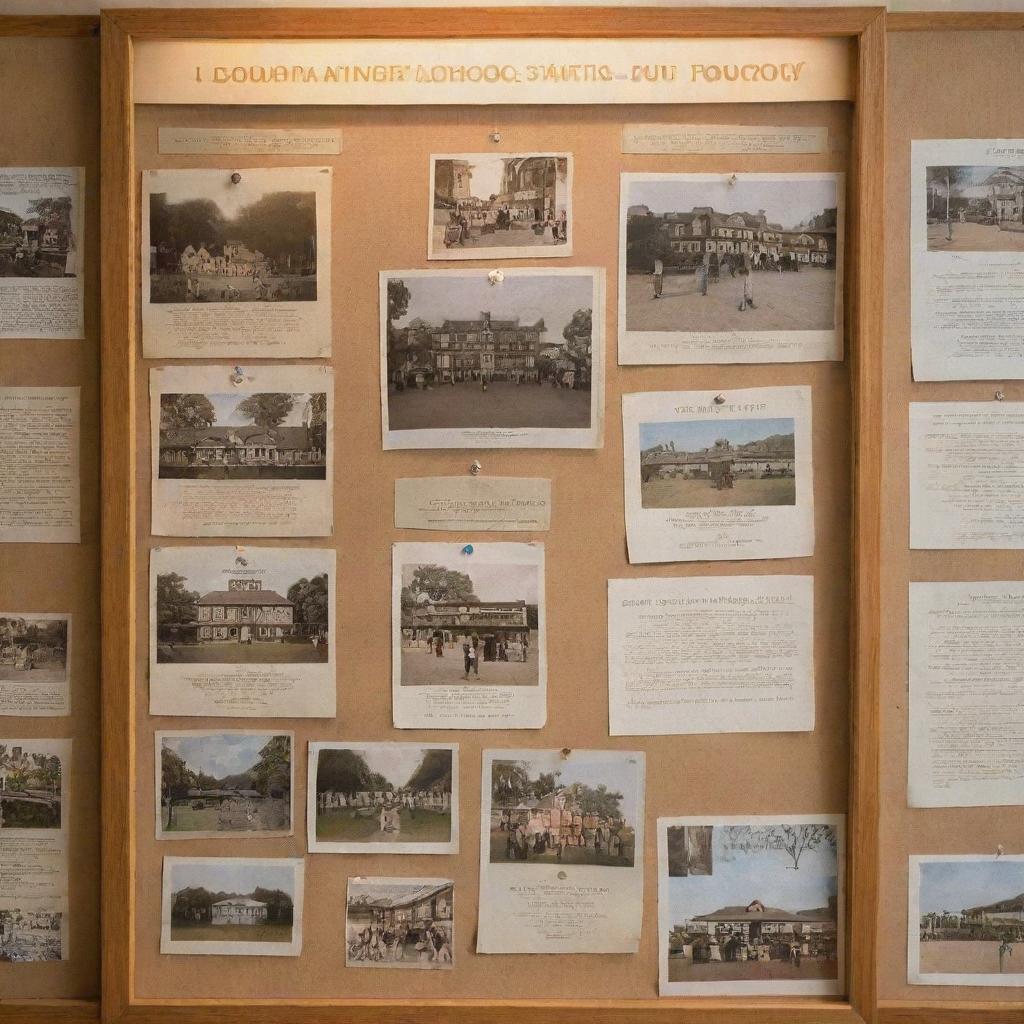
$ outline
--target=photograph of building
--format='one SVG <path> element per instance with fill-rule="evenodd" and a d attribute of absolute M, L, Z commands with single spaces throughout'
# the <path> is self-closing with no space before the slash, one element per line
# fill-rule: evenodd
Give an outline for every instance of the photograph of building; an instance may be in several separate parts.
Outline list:
<path fill-rule="evenodd" d="M 62 825 L 62 787 L 63 769 L 60 756 L 51 750 L 53 741 L 0 741 L 0 830 L 36 829 L 59 830 Z"/>
<path fill-rule="evenodd" d="M 593 346 L 603 341 L 594 335 L 595 280 L 592 273 L 566 274 L 507 272 L 497 290 L 484 274 L 456 271 L 394 272 L 382 276 L 382 342 L 384 353 L 387 429 L 391 431 L 455 428 L 532 428 L 583 429 L 591 427 L 595 389 Z"/>
<path fill-rule="evenodd" d="M 793 418 L 757 419 L 724 419 L 640 424 L 640 446 L 641 501 L 644 508 L 673 508 L 796 505 L 795 428 Z"/>
<path fill-rule="evenodd" d="M 60 961 L 62 957 L 62 940 L 63 912 L 55 909 L 30 909 L 29 905 L 39 902 L 32 899 L 23 905 L 7 904 L 0 906 L 0 963 L 18 963 Z"/>
<path fill-rule="evenodd" d="M 327 393 L 235 393 L 165 393 L 160 395 L 159 454 L 159 479 L 251 480 L 256 479 L 326 480 L 327 452 Z"/>
<path fill-rule="evenodd" d="M 423 969 L 449 969 L 453 967 L 454 933 L 453 881 L 440 879 L 359 878 L 349 880 L 346 909 L 345 937 L 347 966 Z"/>
<path fill-rule="evenodd" d="M 432 212 L 428 259 L 497 258 L 524 255 L 571 256 L 571 157 L 566 154 L 480 154 L 431 157 Z"/>
<path fill-rule="evenodd" d="M 63 682 L 67 680 L 70 625 L 68 616 L 0 613 L 0 681 L 14 680 L 39 684 Z"/>
<path fill-rule="evenodd" d="M 933 251 L 1024 252 L 1024 166 L 927 166 L 926 172 L 927 249 Z"/>
<path fill-rule="evenodd" d="M 33 278 L 52 278 L 75 277 L 78 272 L 78 240 L 75 233 L 76 212 L 73 207 L 75 201 L 69 193 L 43 196 L 32 193 L 21 194 L 4 192 L 0 199 L 0 277 Z"/>
<path fill-rule="evenodd" d="M 751 176 L 734 180 L 700 174 L 624 175 L 623 190 L 624 327 L 628 331 L 674 333 L 788 331 L 828 331 L 837 328 L 837 269 L 841 260 L 842 225 L 836 176 Z"/>

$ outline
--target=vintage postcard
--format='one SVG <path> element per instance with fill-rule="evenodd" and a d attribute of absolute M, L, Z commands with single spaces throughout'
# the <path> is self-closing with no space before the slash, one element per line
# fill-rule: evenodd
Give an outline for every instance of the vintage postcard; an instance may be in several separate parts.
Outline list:
<path fill-rule="evenodd" d="M 567 257 L 572 255 L 572 155 L 553 153 L 471 153 L 430 156 L 430 219 L 428 225 L 428 260 L 497 260 L 510 258 Z"/>
<path fill-rule="evenodd" d="M 1024 334 L 1020 310 L 1024 300 L 1024 139 L 942 139 L 911 142 L 911 241 L 912 297 L 911 334 L 914 378 L 918 380 L 1024 379 Z"/>
<path fill-rule="evenodd" d="M 80 514 L 80 387 L 0 387 L 0 441 L 5 455 L 0 462 L 0 543 L 79 543 L 81 539 Z"/>
<path fill-rule="evenodd" d="M 840 815 L 658 818 L 659 995 L 665 996 L 724 995 L 841 995 L 843 991 L 844 926 L 844 816 Z"/>
<path fill-rule="evenodd" d="M 814 533 L 811 440 L 811 388 L 804 386 L 749 389 L 729 392 L 654 392 L 627 394 L 622 396 L 624 444 L 626 521 L 629 559 L 633 563 L 705 560 L 733 560 L 797 557 L 814 553 Z"/>
<path fill-rule="evenodd" d="M 622 174 L 620 198 L 619 321 L 619 364 L 800 362 L 843 359 L 843 175 L 833 173 L 716 175 L 647 172 Z"/>
<path fill-rule="evenodd" d="M 156 731 L 156 839 L 242 838 L 293 835 L 294 734 L 289 732 L 224 731 Z"/>
<path fill-rule="evenodd" d="M 458 810 L 458 746 L 453 744 L 310 742 L 309 747 L 307 797 L 308 848 L 310 853 L 452 854 L 459 853 Z"/>
<path fill-rule="evenodd" d="M 485 531 L 490 532 L 545 531 L 550 528 L 551 504 L 551 480 L 540 478 L 470 476 L 456 477 L 426 477 L 400 478 L 395 481 L 395 527 L 403 529 L 421 529 L 451 532 Z"/>
<path fill-rule="evenodd" d="M 502 281 L 492 282 L 485 270 L 384 271 L 380 274 L 381 383 L 384 448 L 597 448 L 603 443 L 604 271 L 596 268 L 502 270 Z"/>
<path fill-rule="evenodd" d="M 150 583 L 150 714 L 161 715 L 252 717 L 334 717 L 336 704 L 335 643 L 335 551 L 328 549 L 208 546 L 192 547 L 155 547 L 151 552 Z"/>
<path fill-rule="evenodd" d="M 84 339 L 83 197 L 85 168 L 0 167 L 0 338 L 73 340 Z"/>
<path fill-rule="evenodd" d="M 483 754 L 481 832 L 481 870 L 477 953 L 636 953 L 639 946 L 643 898 L 644 806 L 645 763 L 643 753 L 612 750 L 485 750 Z"/>
<path fill-rule="evenodd" d="M 71 616 L 67 614 L 21 612 L 0 612 L 0 715 L 32 717 L 70 715 Z"/>
<path fill-rule="evenodd" d="M 329 357 L 331 352 L 331 168 L 280 167 L 239 169 L 167 169 L 142 172 L 142 319 L 143 353 L 146 358 L 276 358 Z"/>
<path fill-rule="evenodd" d="M 0 963 L 35 963 L 54 962 L 68 959 L 68 904 L 66 898 L 46 899 L 16 898 L 12 899 L 0 899 Z"/>
<path fill-rule="evenodd" d="M 216 858 L 164 857 L 163 862 L 162 919 L 160 952 L 168 954 L 299 956 L 302 948 L 303 882 L 304 862 L 302 858 Z"/>
<path fill-rule="evenodd" d="M 1024 854 L 952 855 L 917 855 L 909 857 L 908 902 L 908 984 L 932 985 L 1024 987 Z"/>
<path fill-rule="evenodd" d="M 540 728 L 545 723 L 547 682 L 543 544 L 533 543 L 402 543 L 393 545 L 392 612 L 393 720 L 397 728 L 501 729 L 512 728 Z"/>
<path fill-rule="evenodd" d="M 723 577 L 624 579 L 608 580 L 609 735 L 646 735 L 733 732 L 811 731 L 814 727 L 813 577 L 792 575 L 727 576 Z"/>
<path fill-rule="evenodd" d="M 355 877 L 348 879 L 345 932 L 346 966 L 436 970 L 451 969 L 454 965 L 454 931 L 453 882 L 447 879 L 417 878 Z"/>
<path fill-rule="evenodd" d="M 328 536 L 332 532 L 333 454 L 333 371 L 327 366 L 280 365 L 248 367 L 210 366 L 164 367 L 151 370 L 153 533 L 159 536 L 279 537 Z"/>

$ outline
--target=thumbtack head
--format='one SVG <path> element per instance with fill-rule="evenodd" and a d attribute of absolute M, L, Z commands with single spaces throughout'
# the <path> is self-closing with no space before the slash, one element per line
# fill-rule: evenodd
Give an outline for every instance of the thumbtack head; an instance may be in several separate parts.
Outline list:
<path fill-rule="evenodd" d="M 233 172 L 230 177 L 231 183 L 236 185 L 240 183 L 242 179 L 241 173 L 237 172 Z"/>
<path fill-rule="evenodd" d="M 237 386 L 244 382 L 244 375 L 241 366 L 235 366 L 230 376 L 231 383 Z"/>
<path fill-rule="evenodd" d="M 474 460 L 469 467 L 469 471 L 471 475 L 475 476 L 479 475 L 482 470 L 482 465 L 478 460 Z"/>
<path fill-rule="evenodd" d="M 717 394 L 713 399 L 714 404 L 721 405 L 725 403 L 726 399 L 723 394 Z"/>
<path fill-rule="evenodd" d="M 474 548 L 472 544 L 467 544 L 462 548 L 461 553 L 467 555 L 472 555 L 474 551 Z"/>
<path fill-rule="evenodd" d="M 497 144 L 501 142 L 502 136 L 500 131 L 496 129 L 490 133 L 489 137 L 492 142 Z"/>
<path fill-rule="evenodd" d="M 493 286 L 501 283 L 504 279 L 503 271 L 499 269 L 496 269 L 489 272 L 487 276 L 490 284 Z"/>
<path fill-rule="evenodd" d="M 1001 390 L 997 390 L 994 394 L 994 400 L 1002 402 L 1005 398 L 1005 393 Z"/>

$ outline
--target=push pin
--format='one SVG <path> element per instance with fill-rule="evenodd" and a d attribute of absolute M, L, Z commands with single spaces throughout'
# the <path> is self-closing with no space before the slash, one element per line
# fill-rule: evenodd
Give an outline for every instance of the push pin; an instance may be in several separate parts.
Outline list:
<path fill-rule="evenodd" d="M 472 555 L 474 551 L 474 548 L 472 544 L 467 544 L 461 549 L 461 553 L 467 555 Z"/>
<path fill-rule="evenodd" d="M 717 394 L 713 399 L 714 404 L 719 405 L 725 404 L 726 400 L 725 396 L 722 394 Z"/>
<path fill-rule="evenodd" d="M 568 760 L 572 753 L 572 748 L 563 748 L 560 752 L 560 756 L 562 760 Z"/>
<path fill-rule="evenodd" d="M 496 269 L 489 272 L 487 276 L 490 284 L 493 286 L 501 283 L 504 279 L 503 271 L 499 269 Z"/>
<path fill-rule="evenodd" d="M 730 186 L 735 186 L 737 183 L 737 176 L 734 172 L 728 180 L 727 184 Z"/>
<path fill-rule="evenodd" d="M 231 183 L 236 185 L 240 183 L 242 179 L 241 173 L 237 172 L 233 172 L 230 177 Z"/>
<path fill-rule="evenodd" d="M 559 880 L 563 881 L 567 879 L 567 873 L 564 871 L 559 871 L 556 876 Z"/>
<path fill-rule="evenodd" d="M 994 399 L 999 402 L 1004 401 L 1005 395 L 1002 390 L 997 390 L 994 394 Z"/>
<path fill-rule="evenodd" d="M 477 476 L 482 470 L 482 466 L 479 460 L 474 460 L 469 467 L 469 471 L 473 476 Z"/>
<path fill-rule="evenodd" d="M 1004 852 L 1004 848 L 1002 844 L 998 844 L 996 850 L 996 855 L 997 859 L 1002 856 Z"/>
<path fill-rule="evenodd" d="M 230 382 L 234 385 L 241 385 L 244 381 L 244 375 L 241 366 L 235 366 L 230 376 Z"/>
<path fill-rule="evenodd" d="M 496 144 L 501 142 L 502 138 L 501 132 L 496 129 L 490 133 L 489 137 L 492 142 Z"/>

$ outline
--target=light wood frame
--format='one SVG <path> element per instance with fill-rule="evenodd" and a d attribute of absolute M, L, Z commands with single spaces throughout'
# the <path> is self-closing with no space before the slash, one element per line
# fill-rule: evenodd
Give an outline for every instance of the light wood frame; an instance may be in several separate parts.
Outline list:
<path fill-rule="evenodd" d="M 883 168 L 878 156 L 884 146 L 885 9 L 863 7 L 789 10 L 552 8 L 462 9 L 454 26 L 450 9 L 256 10 L 204 10 L 200 20 L 193 11 L 143 10 L 108 12 L 102 15 L 102 218 L 103 612 L 103 1021 L 146 1024 L 171 1021 L 286 1024 L 447 1022 L 517 1024 L 532 1010 L 554 1010 L 561 1021 L 612 1024 L 641 1019 L 712 1024 L 860 1024 L 874 1019 L 878 857 L 878 670 L 881 435 L 879 360 L 883 323 Z M 847 336 L 853 394 L 853 550 L 848 849 L 848 1000 L 810 998 L 597 1000 L 299 1000 L 141 999 L 134 992 L 134 916 L 136 637 L 122 625 L 131 621 L 136 582 L 135 387 L 138 262 L 137 177 L 134 164 L 133 43 L 140 38 L 452 38 L 648 37 L 845 37 L 854 41 L 856 90 L 850 189 Z"/>

